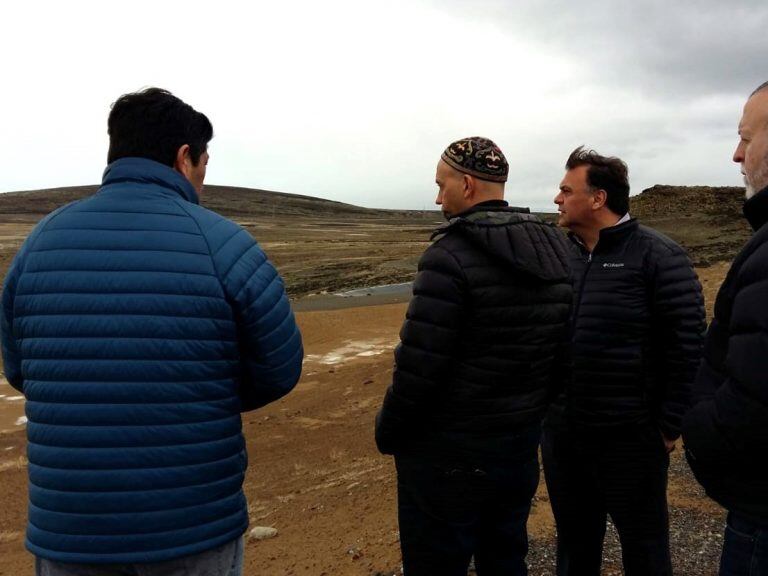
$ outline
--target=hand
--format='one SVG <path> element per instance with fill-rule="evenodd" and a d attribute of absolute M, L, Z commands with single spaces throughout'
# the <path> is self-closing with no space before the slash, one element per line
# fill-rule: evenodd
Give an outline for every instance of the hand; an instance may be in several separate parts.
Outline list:
<path fill-rule="evenodd" d="M 668 439 L 664 434 L 664 433 L 660 431 L 666 450 L 667 454 L 669 454 L 675 450 L 676 444 L 676 439 L 672 440 Z"/>

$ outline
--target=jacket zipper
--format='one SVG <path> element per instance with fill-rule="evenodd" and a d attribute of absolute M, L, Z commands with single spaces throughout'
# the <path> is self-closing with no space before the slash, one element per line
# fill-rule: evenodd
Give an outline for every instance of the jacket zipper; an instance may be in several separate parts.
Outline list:
<path fill-rule="evenodd" d="M 586 277 L 591 267 L 592 261 L 592 252 L 589 252 L 586 260 L 587 264 L 583 273 L 581 279 L 578 296 L 573 314 L 572 331 L 571 340 L 573 340 L 573 336 L 575 336 L 576 322 L 577 321 L 583 295 Z"/>

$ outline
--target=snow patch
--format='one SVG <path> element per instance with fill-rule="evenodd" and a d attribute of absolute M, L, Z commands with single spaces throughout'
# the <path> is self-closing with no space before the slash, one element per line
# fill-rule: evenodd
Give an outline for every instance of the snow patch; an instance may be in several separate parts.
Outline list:
<path fill-rule="evenodd" d="M 382 339 L 375 339 L 367 341 L 346 341 L 342 347 L 333 350 L 323 355 L 313 354 L 305 356 L 305 362 L 310 363 L 312 362 L 324 365 L 337 365 L 356 357 L 360 358 L 371 357 L 386 353 L 391 353 L 395 343 Z"/>

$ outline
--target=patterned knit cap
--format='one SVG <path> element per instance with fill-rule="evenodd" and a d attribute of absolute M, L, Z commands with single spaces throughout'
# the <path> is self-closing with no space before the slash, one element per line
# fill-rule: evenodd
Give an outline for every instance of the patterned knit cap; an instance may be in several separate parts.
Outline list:
<path fill-rule="evenodd" d="M 476 177 L 480 179 L 495 182 L 507 182 L 509 166 L 500 148 L 490 139 L 479 137 L 468 137 L 450 144 L 442 154 L 441 159 L 456 170 Z"/>

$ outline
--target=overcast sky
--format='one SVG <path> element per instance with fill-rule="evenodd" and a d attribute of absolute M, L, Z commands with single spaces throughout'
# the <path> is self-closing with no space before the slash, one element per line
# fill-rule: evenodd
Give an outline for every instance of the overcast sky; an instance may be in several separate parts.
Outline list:
<path fill-rule="evenodd" d="M 99 183 L 107 152 L 106 120 L 110 104 L 121 94 L 153 85 L 168 89 L 211 118 L 215 132 L 206 182 L 312 195 L 372 207 L 423 209 L 434 205 L 434 167 L 445 145 L 463 136 L 480 135 L 496 140 L 511 164 L 506 196 L 511 204 L 550 210 L 568 153 L 581 143 L 628 162 L 633 194 L 654 184 L 742 185 L 738 167 L 730 161 L 745 96 L 768 77 L 768 4 L 764 0 L 725 3 L 721 1 L 413 0 L 316 0 L 223 2 L 41 2 L 5 2 L 0 20 L 0 53 L 3 61 L 0 101 L 0 192 Z"/>

